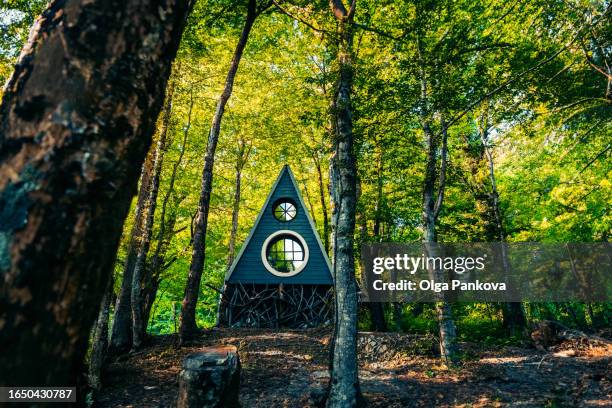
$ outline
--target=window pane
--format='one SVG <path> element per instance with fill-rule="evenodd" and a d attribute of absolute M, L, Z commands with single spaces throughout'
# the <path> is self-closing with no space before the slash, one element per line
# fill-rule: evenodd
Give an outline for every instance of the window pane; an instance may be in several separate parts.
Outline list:
<path fill-rule="evenodd" d="M 295 206 L 292 202 L 288 201 L 283 201 L 275 206 L 273 212 L 274 216 L 277 220 L 285 222 L 293 220 L 297 214 L 297 210 Z"/>
<path fill-rule="evenodd" d="M 280 272 L 290 272 L 296 270 L 303 264 L 304 256 L 304 249 L 298 241 L 292 237 L 284 235 L 286 236 L 280 236 L 270 243 L 266 251 L 267 260 L 273 268 Z"/>

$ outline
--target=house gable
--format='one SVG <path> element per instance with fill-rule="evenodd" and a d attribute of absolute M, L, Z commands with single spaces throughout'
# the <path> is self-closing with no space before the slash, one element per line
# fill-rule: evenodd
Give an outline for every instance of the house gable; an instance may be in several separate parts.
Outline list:
<path fill-rule="evenodd" d="M 307 211 L 293 175 L 289 167 L 285 165 L 281 171 L 255 223 L 240 252 L 229 269 L 226 278 L 226 282 L 231 283 L 278 284 L 298 284 L 333 285 L 331 270 L 331 266 L 313 222 Z M 300 272 L 292 276 L 278 276 L 272 273 L 267 269 L 262 260 L 262 249 L 266 239 L 274 233 L 283 230 L 288 230 L 298 234 L 302 237 L 308 248 L 308 259 L 306 264 Z M 293 220 L 286 222 L 280 221 L 275 218 L 273 212 L 275 203 L 284 198 L 289 199 L 295 204 L 297 212 Z"/>

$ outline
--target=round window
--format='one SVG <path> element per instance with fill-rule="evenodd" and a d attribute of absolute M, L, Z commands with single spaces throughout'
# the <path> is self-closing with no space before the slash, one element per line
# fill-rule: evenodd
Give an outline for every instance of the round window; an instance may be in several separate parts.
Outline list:
<path fill-rule="evenodd" d="M 308 248 L 303 238 L 298 234 L 294 232 L 286 230 L 276 232 L 268 237 L 264 243 L 261 254 L 264 265 L 268 271 L 277 276 L 286 277 L 292 276 L 302 271 L 308 261 L 309 253 Z"/>
<path fill-rule="evenodd" d="M 284 222 L 290 221 L 294 219 L 297 213 L 296 207 L 294 203 L 288 200 L 279 200 L 275 205 L 273 211 L 274 217 L 278 220 Z"/>

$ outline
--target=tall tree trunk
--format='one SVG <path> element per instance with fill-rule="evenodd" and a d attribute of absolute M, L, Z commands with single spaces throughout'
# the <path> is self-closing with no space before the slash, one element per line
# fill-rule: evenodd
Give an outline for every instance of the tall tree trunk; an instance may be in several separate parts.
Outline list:
<path fill-rule="evenodd" d="M 368 302 L 367 307 L 370 312 L 371 322 L 371 329 L 375 331 L 385 332 L 388 330 L 385 317 L 383 304 L 378 302 Z M 358 177 L 356 198 L 358 205 L 358 210 L 359 240 L 361 245 L 365 244 L 368 240 L 367 218 L 363 205 L 359 205 L 361 198 L 361 191 L 362 191 L 360 178 Z M 368 274 L 364 274 L 365 265 L 363 260 L 360 255 L 360 260 L 362 275 L 362 279 L 368 279 Z M 361 284 L 370 287 L 371 282 L 366 281 Z"/>
<path fill-rule="evenodd" d="M 180 146 L 179 156 L 173 165 L 168 187 L 163 199 L 160 214 L 160 225 L 157 237 L 155 250 L 151 259 L 149 267 L 145 269 L 145 273 L 142 296 L 143 304 L 143 320 L 145 327 L 148 323 L 151 309 L 155 300 L 159 286 L 163 269 L 165 269 L 166 252 L 173 236 L 177 217 L 176 209 L 185 196 L 177 197 L 174 195 L 176 178 L 178 170 L 182 163 L 186 149 L 191 124 L 193 108 L 195 103 L 193 93 L 191 91 L 187 122 L 183 130 L 183 136 Z M 169 217 L 165 216 L 167 215 L 170 198 L 174 196 L 174 208 Z"/>
<path fill-rule="evenodd" d="M 358 310 L 357 287 L 355 278 L 354 241 L 356 198 L 356 164 L 355 160 L 351 97 L 353 78 L 353 18 L 355 10 L 355 0 L 347 11 L 341 0 L 330 0 L 332 11 L 338 23 L 338 58 L 339 77 L 331 109 L 334 129 L 333 152 L 331 163 L 332 198 L 333 202 L 332 230 L 334 235 L 333 260 L 333 270 L 335 286 L 335 310 L 336 314 L 331 379 L 331 387 L 327 401 L 327 407 L 355 407 L 361 402 L 358 376 L 357 355 L 357 316 Z"/>
<path fill-rule="evenodd" d="M 158 289 L 162 280 L 161 273 L 169 267 L 178 257 L 175 257 L 169 260 L 166 259 L 168 247 L 175 233 L 174 229 L 177 218 L 177 212 L 173 210 L 166 218 L 164 225 L 165 232 L 163 238 L 162 247 L 156 259 L 152 259 L 148 264 L 149 265 L 145 270 L 146 273 L 143 279 L 142 304 L 144 328 L 147 327 L 150 317 L 152 307 L 155 301 Z M 185 197 L 176 199 L 175 204 L 176 208 Z M 157 248 L 155 252 L 157 253 Z"/>
<path fill-rule="evenodd" d="M 437 242 L 436 225 L 439 213 L 442 207 L 444 195 L 447 160 L 447 135 L 446 124 L 442 118 L 441 123 L 442 143 L 439 175 L 437 175 L 437 166 L 438 144 L 437 138 L 427 121 L 423 120 L 422 125 L 427 141 L 428 150 L 423 192 L 423 209 L 422 220 L 424 233 L 423 238 L 429 256 L 434 257 L 438 256 L 435 244 Z M 450 303 L 441 298 L 436 304 L 436 310 L 439 327 L 439 340 L 441 356 L 448 364 L 452 364 L 455 357 L 456 328 L 454 322 Z M 444 279 L 442 271 L 434 269 L 430 271 L 431 278 L 440 281 Z M 436 183 L 439 187 L 436 196 Z"/>
<path fill-rule="evenodd" d="M 140 178 L 140 187 L 136 207 L 136 212 L 129 240 L 126 259 L 124 263 L 123 276 L 121 287 L 115 306 L 109 349 L 110 353 L 118 353 L 127 351 L 131 348 L 132 342 L 131 294 L 132 288 L 132 279 L 134 267 L 140 246 L 145 209 L 150 187 L 153 164 L 153 157 L 154 149 L 151 149 L 148 154 L 143 165 Z"/>
<path fill-rule="evenodd" d="M 375 206 L 373 232 L 375 242 L 382 242 L 381 230 L 382 214 L 381 208 L 383 197 L 383 154 L 381 149 L 378 159 L 377 166 L 377 193 Z M 370 309 L 375 329 L 379 331 L 387 331 L 387 327 L 385 319 L 383 304 L 379 303 L 370 303 Z M 399 323 L 401 320 L 401 305 L 394 303 L 393 306 L 393 316 L 396 322 L 396 327 L 400 327 Z"/>
<path fill-rule="evenodd" d="M 487 162 L 491 190 L 487 202 L 490 207 L 489 213 L 492 213 L 494 217 L 494 230 L 498 239 L 501 244 L 501 253 L 504 270 L 508 271 L 510 267 L 505 243 L 506 239 L 506 235 L 499 203 L 499 197 L 496 180 L 493 153 L 489 144 L 488 130 L 489 126 L 487 117 L 488 113 L 488 106 L 482 117 L 479 133 Z M 526 320 L 524 311 L 520 302 L 508 302 L 502 304 L 503 327 L 508 333 L 513 334 L 520 332 L 526 327 Z"/>
<path fill-rule="evenodd" d="M 325 251 L 329 254 L 330 245 L 329 238 L 329 230 L 330 232 L 328 213 L 326 198 L 326 192 L 324 186 L 322 170 L 321 161 L 316 152 L 313 152 L 313 159 L 317 173 L 317 178 L 319 190 L 320 204 L 321 204 L 323 221 L 323 229 L 324 245 Z"/>
<path fill-rule="evenodd" d="M 235 253 L 235 245 L 238 226 L 239 211 L 241 191 L 241 168 L 238 166 L 236 166 L 235 179 L 235 188 L 233 205 L 232 216 L 232 222 L 229 245 L 228 251 L 227 268 L 229 269 L 234 261 Z"/>
<path fill-rule="evenodd" d="M 39 386 L 72 386 L 80 381 L 90 331 L 111 273 L 123 226 L 162 103 L 167 80 L 191 4 L 185 0 L 158 2 L 143 0 L 104 1 L 100 0 L 80 1 L 52 1 L 37 23 L 5 90 L 0 111 L 0 275 L 0 376 L 0 385 Z"/>
<path fill-rule="evenodd" d="M 422 217 L 423 239 L 428 256 L 435 257 L 437 250 L 435 243 L 437 242 L 436 227 L 437 220 L 443 204 L 444 195 L 446 184 L 447 155 L 448 151 L 447 144 L 447 124 L 442 113 L 440 116 L 440 133 L 442 137 L 442 143 L 439 174 L 437 174 L 437 160 L 439 144 L 439 135 L 435 134 L 431 126 L 432 115 L 429 97 L 429 92 L 424 59 L 420 37 L 417 37 L 417 53 L 419 65 L 419 77 L 421 97 L 420 118 L 422 128 L 425 136 L 427 147 L 427 158 L 423 188 L 423 204 Z M 436 306 L 436 310 L 439 327 L 439 342 L 441 356 L 448 364 L 452 364 L 455 354 L 456 330 L 450 304 L 443 297 L 442 292 Z M 443 280 L 443 271 L 434 269 L 429 271 L 430 278 L 439 281 Z"/>
<path fill-rule="evenodd" d="M 232 214 L 232 224 L 229 243 L 227 265 L 228 270 L 234 261 L 235 253 L 235 247 L 238 228 L 239 213 L 241 196 L 241 184 L 242 172 L 250 154 L 252 146 L 252 144 L 248 144 L 243 140 L 239 140 L 239 147 L 237 153 L 237 160 L 235 166 L 235 187 Z"/>
<path fill-rule="evenodd" d="M 381 147 L 377 160 L 377 193 L 376 197 L 374 218 L 373 233 L 377 241 L 381 242 L 382 240 L 381 232 L 382 212 L 382 202 L 384 198 L 383 191 L 383 154 Z"/>
<path fill-rule="evenodd" d="M 145 272 L 147 255 L 149 251 L 154 221 L 161 175 L 164 157 L 167 148 L 166 143 L 172 112 L 172 102 L 175 84 L 171 83 L 168 88 L 162 119 L 162 124 L 154 155 L 153 170 L 150 189 L 146 207 L 146 215 L 141 243 L 134 268 L 132 279 L 131 304 L 132 326 L 132 350 L 137 350 L 141 347 L 146 330 L 145 320 L 143 322 L 143 312 L 142 285 Z"/>
<path fill-rule="evenodd" d="M 89 380 L 89 385 L 95 390 L 100 390 L 102 386 L 102 382 L 101 377 L 107 353 L 108 343 L 108 334 L 109 312 L 113 291 L 113 280 L 111 276 L 108 282 L 107 288 L 103 296 L 99 312 L 94 329 L 92 337 L 92 349 L 90 359 L 88 372 Z"/>
<path fill-rule="evenodd" d="M 220 132 L 221 124 L 226 104 L 231 95 L 235 78 L 243 52 L 246 46 L 250 32 L 257 16 L 257 0 L 249 0 L 246 20 L 234 53 L 226 79 L 224 89 L 218 101 L 211 125 L 202 177 L 200 197 L 194 227 L 192 258 L 181 311 L 180 339 L 181 343 L 188 339 L 197 329 L 195 315 L 200 286 L 205 260 L 205 248 L 208 216 L 212 189 L 214 158 Z"/>
<path fill-rule="evenodd" d="M 318 224 L 317 220 L 315 216 L 315 208 L 311 199 L 311 197 L 306 180 L 301 180 L 302 185 L 305 199 L 306 199 L 306 204 L 308 205 L 308 209 L 310 212 L 312 220 L 316 230 Z"/>

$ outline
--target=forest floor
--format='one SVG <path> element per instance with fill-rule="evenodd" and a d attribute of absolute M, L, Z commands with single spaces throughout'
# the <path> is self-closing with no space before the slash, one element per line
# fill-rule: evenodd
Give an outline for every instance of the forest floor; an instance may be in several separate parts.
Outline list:
<path fill-rule="evenodd" d="M 430 353 L 415 355 L 398 354 L 391 358 L 362 364 L 360 371 L 361 388 L 369 407 L 567 407 L 612 407 L 612 349 L 577 341 L 563 343 L 545 351 L 532 348 L 480 346 L 461 342 L 462 359 L 458 367 L 449 369 Z M 175 407 L 178 390 L 177 379 L 185 356 L 207 345 L 230 344 L 237 346 L 242 365 L 241 402 L 244 408 L 275 407 L 316 407 L 320 402 L 328 381 L 328 358 L 329 332 L 321 329 L 313 330 L 277 331 L 258 329 L 216 329 L 205 333 L 189 347 L 176 348 L 174 336 L 159 336 L 151 339 L 148 347 L 136 354 L 125 356 L 111 363 L 106 374 L 105 388 L 99 396 L 97 405 L 103 407 Z"/>

